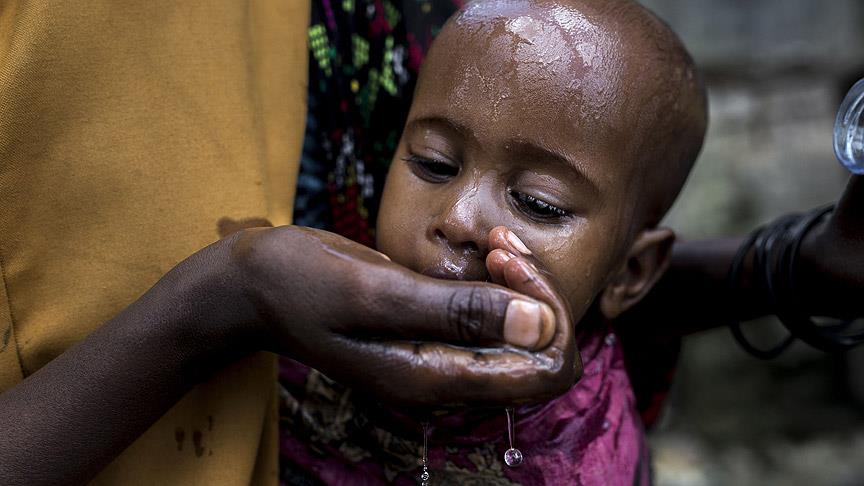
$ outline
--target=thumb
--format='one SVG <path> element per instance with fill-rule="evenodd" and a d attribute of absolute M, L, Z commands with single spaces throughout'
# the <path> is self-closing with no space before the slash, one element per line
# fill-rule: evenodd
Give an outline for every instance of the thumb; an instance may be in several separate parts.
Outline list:
<path fill-rule="evenodd" d="M 360 292 L 371 294 L 358 300 L 359 312 L 351 330 L 356 333 L 358 329 L 382 339 L 389 339 L 445 342 L 465 346 L 479 346 L 507 344 L 533 350 L 546 347 L 555 332 L 555 316 L 548 304 L 506 288 L 484 282 L 466 282 L 436 279 L 405 270 L 392 268 L 386 269 L 394 275 L 377 275 L 378 282 L 368 281 Z"/>

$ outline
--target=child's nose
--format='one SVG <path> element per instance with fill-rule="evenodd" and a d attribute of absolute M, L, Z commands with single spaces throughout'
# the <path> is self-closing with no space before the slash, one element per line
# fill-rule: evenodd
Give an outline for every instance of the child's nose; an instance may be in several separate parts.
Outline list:
<path fill-rule="evenodd" d="M 442 240 L 453 250 L 459 252 L 475 252 L 479 258 L 483 258 L 488 251 L 488 237 L 491 227 L 486 221 L 483 211 L 483 198 L 479 189 L 475 188 L 461 193 L 449 201 L 434 223 L 434 233 L 437 238 Z"/>

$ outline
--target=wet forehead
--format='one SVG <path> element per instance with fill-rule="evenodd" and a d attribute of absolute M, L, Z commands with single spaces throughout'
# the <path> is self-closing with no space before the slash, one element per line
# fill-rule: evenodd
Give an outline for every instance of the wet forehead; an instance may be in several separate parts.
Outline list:
<path fill-rule="evenodd" d="M 411 116 L 444 116 L 470 126 L 483 141 L 499 141 L 503 138 L 537 141 L 554 150 L 571 154 L 577 159 L 588 161 L 622 159 L 624 148 L 620 137 L 627 132 L 622 116 L 623 68 L 617 35 L 604 28 L 601 23 L 580 11 L 559 5 L 538 5 L 534 2 L 509 1 L 476 3 L 468 7 L 444 29 L 428 57 Z M 612 176 L 607 169 L 585 166 L 585 172 L 600 171 Z"/>
<path fill-rule="evenodd" d="M 560 4 L 547 4 L 529 1 L 509 1 L 505 2 L 476 2 L 465 9 L 455 20 L 454 25 L 479 37 L 487 36 L 512 59 L 515 67 L 520 66 L 524 74 L 529 74 L 531 65 L 543 75 L 569 84 L 602 67 L 609 67 L 615 63 L 608 62 L 618 58 L 614 48 L 615 36 L 601 25 L 600 21 L 584 11 Z"/>
<path fill-rule="evenodd" d="M 463 120 L 480 132 L 488 129 L 490 135 L 508 134 L 516 138 L 535 139 L 555 149 L 589 157 L 612 147 L 621 147 L 613 140 L 625 131 L 620 120 L 623 64 L 618 37 L 590 15 L 570 7 L 519 1 L 473 3 L 445 28 L 430 54 L 418 94 L 416 111 L 430 110 Z"/>

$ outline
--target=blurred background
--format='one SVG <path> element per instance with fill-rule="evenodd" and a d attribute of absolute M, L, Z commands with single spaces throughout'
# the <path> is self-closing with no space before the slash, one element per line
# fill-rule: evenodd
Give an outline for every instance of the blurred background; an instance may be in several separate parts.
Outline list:
<path fill-rule="evenodd" d="M 686 239 L 741 234 L 783 213 L 810 208 L 834 200 L 841 193 L 848 176 L 833 157 L 831 132 L 837 107 L 848 88 L 864 74 L 864 2 L 857 0 L 642 0 L 680 35 L 706 77 L 710 103 L 710 123 L 705 147 L 685 189 L 666 221 Z M 674 387 L 660 424 L 650 433 L 657 485 L 864 485 L 864 349 L 829 356 L 798 343 L 775 361 L 759 361 L 740 350 L 726 328 L 687 337 L 685 341 Z M 772 344 L 782 336 L 778 323 L 768 320 L 750 324 L 744 329 L 757 343 Z"/>

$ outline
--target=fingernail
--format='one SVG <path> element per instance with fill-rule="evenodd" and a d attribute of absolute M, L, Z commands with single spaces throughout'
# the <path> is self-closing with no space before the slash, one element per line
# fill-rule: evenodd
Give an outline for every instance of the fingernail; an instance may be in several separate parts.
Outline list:
<path fill-rule="evenodd" d="M 514 246 L 520 253 L 527 255 L 531 255 L 531 251 L 527 247 L 513 232 L 508 230 L 506 238 L 510 244 Z"/>
<path fill-rule="evenodd" d="M 542 316 L 541 321 L 540 336 L 536 345 L 534 346 L 538 349 L 544 348 L 550 344 L 555 334 L 556 329 L 555 322 L 555 317 L 554 313 L 549 305 L 541 303 L 540 306 Z"/>
<path fill-rule="evenodd" d="M 508 252 L 504 251 L 502 258 L 503 258 L 505 262 L 515 258 L 515 255 L 512 254 Z"/>
<path fill-rule="evenodd" d="M 529 349 L 535 348 L 540 340 L 543 328 L 543 314 L 540 304 L 521 300 L 513 299 L 508 305 L 505 316 L 504 329 L 504 340 L 509 344 Z"/>

